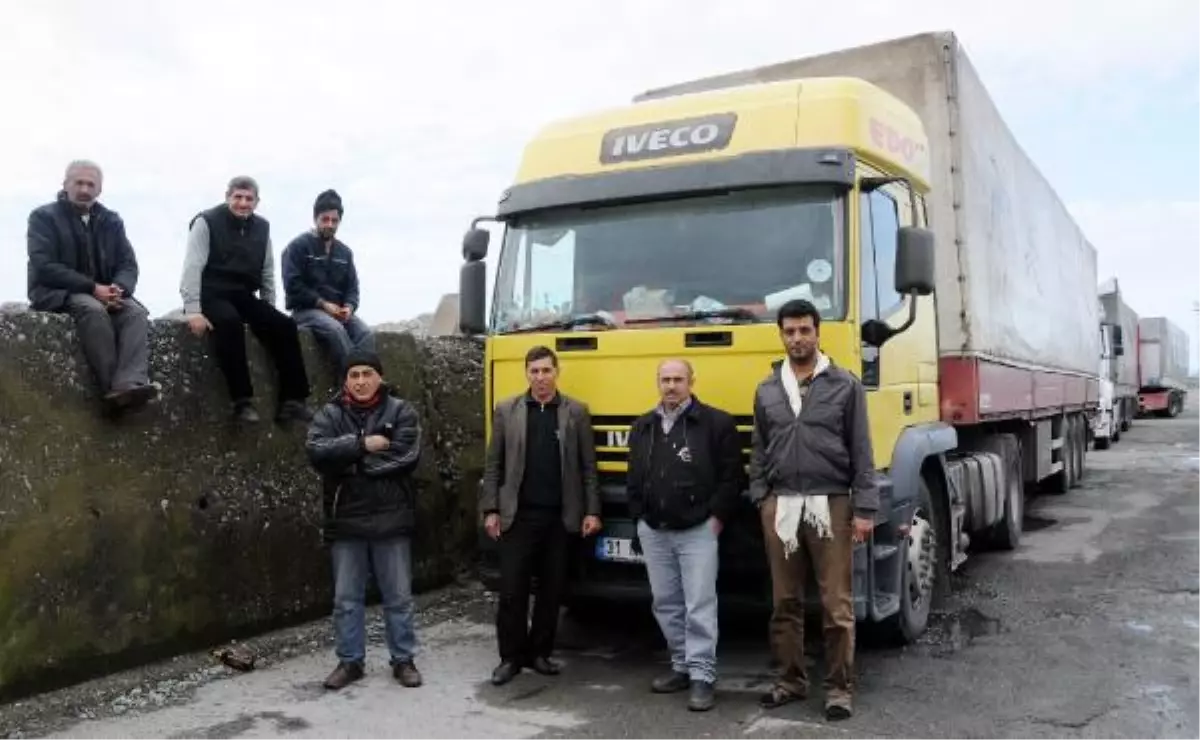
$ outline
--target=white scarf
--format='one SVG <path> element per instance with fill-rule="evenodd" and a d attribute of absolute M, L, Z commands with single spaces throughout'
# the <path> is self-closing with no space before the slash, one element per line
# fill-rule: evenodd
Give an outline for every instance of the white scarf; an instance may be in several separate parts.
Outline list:
<path fill-rule="evenodd" d="M 785 558 L 798 549 L 798 528 L 803 523 L 813 528 L 821 538 L 827 539 L 832 537 L 831 520 L 827 497 L 822 494 L 811 495 L 793 491 L 780 490 L 776 498 L 775 527 L 776 533 L 784 544 Z M 786 359 L 779 367 L 780 378 L 792 410 L 797 417 L 800 413 L 803 402 L 799 382 Z M 818 352 L 817 361 L 813 374 L 813 379 L 829 367 L 829 359 L 822 353 Z"/>

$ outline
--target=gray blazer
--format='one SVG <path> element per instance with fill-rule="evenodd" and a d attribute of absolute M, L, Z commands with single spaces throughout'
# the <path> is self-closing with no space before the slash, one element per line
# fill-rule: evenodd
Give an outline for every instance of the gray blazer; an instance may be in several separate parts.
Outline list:
<path fill-rule="evenodd" d="M 494 410 L 492 434 L 486 458 L 483 482 L 480 490 L 479 509 L 482 516 L 499 512 L 502 532 L 510 529 L 518 508 L 519 494 L 525 467 L 525 441 L 527 426 L 526 392 L 498 402 Z M 559 392 L 558 424 L 563 486 L 563 524 L 569 532 L 580 533 L 583 517 L 590 515 L 599 516 L 601 512 L 595 445 L 589 410 L 586 405 Z"/>

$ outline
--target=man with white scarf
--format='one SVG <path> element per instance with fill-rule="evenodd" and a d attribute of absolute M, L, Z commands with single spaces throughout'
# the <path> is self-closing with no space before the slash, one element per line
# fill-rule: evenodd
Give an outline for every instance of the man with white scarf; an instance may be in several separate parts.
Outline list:
<path fill-rule="evenodd" d="M 855 622 L 852 577 L 854 543 L 865 541 L 873 530 L 878 500 L 864 389 L 855 375 L 833 364 L 819 349 L 820 313 L 811 302 L 793 299 L 779 308 L 777 323 L 787 355 L 758 386 L 755 398 L 749 494 L 760 510 L 772 580 L 774 608 L 770 626 L 771 648 L 781 669 L 775 684 L 759 701 L 766 708 L 775 708 L 806 697 L 808 688 L 804 654 L 804 582 L 810 561 L 819 586 L 824 624 L 826 673 L 824 682 L 826 718 L 835 721 L 852 715 Z"/>

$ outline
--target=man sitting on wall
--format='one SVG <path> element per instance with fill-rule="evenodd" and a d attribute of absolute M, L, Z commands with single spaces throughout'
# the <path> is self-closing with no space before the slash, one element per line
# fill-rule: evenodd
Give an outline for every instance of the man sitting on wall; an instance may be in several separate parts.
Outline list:
<path fill-rule="evenodd" d="M 334 190 L 326 190 L 317 196 L 313 209 L 315 228 L 293 239 L 284 252 L 281 260 L 287 307 L 298 327 L 309 329 L 318 341 L 332 356 L 340 373 L 349 354 L 355 350 L 374 352 L 374 336 L 369 326 L 356 315 L 359 299 L 359 283 L 352 252 L 349 247 L 335 237 L 344 213 L 342 201 Z"/>

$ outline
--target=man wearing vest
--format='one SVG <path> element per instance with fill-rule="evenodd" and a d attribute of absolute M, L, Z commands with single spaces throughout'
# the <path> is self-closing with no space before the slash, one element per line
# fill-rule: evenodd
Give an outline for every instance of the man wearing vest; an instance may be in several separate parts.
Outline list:
<path fill-rule="evenodd" d="M 27 237 L 28 249 L 28 295 L 32 310 L 65 313 L 72 317 L 84 352 L 108 411 L 113 413 L 145 404 L 157 395 L 157 388 L 148 380 L 148 312 L 133 296 L 139 277 L 138 265 L 121 217 L 98 202 L 104 178 L 98 164 L 81 159 L 68 165 L 57 201 L 35 209 L 29 216 Z"/>
<path fill-rule="evenodd" d="M 672 673 L 653 682 L 651 689 L 658 694 L 690 690 L 688 706 L 691 711 L 705 711 L 713 707 L 718 629 L 717 578 L 718 574 L 719 534 L 737 505 L 742 473 L 741 452 L 733 416 L 703 403 L 692 394 L 693 369 L 688 361 L 675 359 L 662 362 L 657 372 L 661 405 L 634 421 L 629 440 L 628 507 L 637 529 L 632 549 L 644 554 L 653 599 L 652 608 L 671 654 Z"/>
<path fill-rule="evenodd" d="M 557 391 L 558 362 L 554 351 L 542 345 L 528 350 L 524 361 L 530 390 L 497 403 L 480 496 L 480 510 L 487 535 L 499 543 L 501 590 L 496 620 L 501 662 L 492 675 L 493 685 L 509 683 L 526 665 L 542 675 L 558 675 L 560 668 L 550 657 L 554 645 L 572 540 L 581 533 L 586 538 L 600 531 L 600 501 L 593 430 L 586 405 Z M 530 627 L 528 616 L 531 582 L 535 572 L 540 582 Z"/>
<path fill-rule="evenodd" d="M 286 305 L 298 327 L 311 331 L 320 344 L 331 354 L 340 373 L 349 354 L 355 351 L 374 352 L 374 336 L 369 326 L 356 315 L 359 301 L 359 282 L 351 250 L 335 236 L 344 213 L 342 200 L 334 190 L 327 190 L 317 196 L 313 209 L 315 228 L 297 237 L 286 247 L 281 258 Z"/>
<path fill-rule="evenodd" d="M 781 670 L 775 684 L 760 700 L 763 708 L 775 708 L 806 697 L 808 685 L 804 653 L 804 586 L 808 563 L 812 564 L 822 604 L 825 645 L 825 714 L 831 721 L 851 717 L 854 674 L 853 544 L 864 541 L 873 531 L 878 499 L 864 388 L 854 374 L 834 365 L 819 349 L 820 313 L 810 301 L 792 300 L 778 310 L 777 323 L 787 355 L 758 386 L 755 397 L 749 496 L 759 506 L 772 583 L 774 608 L 770 625 L 771 647 Z"/>
<path fill-rule="evenodd" d="M 295 322 L 275 308 L 274 262 L 268 221 L 254 213 L 259 199 L 258 185 L 252 178 L 241 176 L 233 178 L 227 187 L 226 202 L 197 214 L 191 222 L 181 288 L 189 328 L 197 337 L 211 331 L 215 352 L 232 400 L 234 418 L 247 423 L 260 420 L 253 404 L 254 393 L 248 368 L 243 325 L 247 325 L 270 354 L 277 369 L 279 385 L 277 421 L 310 421 L 312 415 L 304 403 L 310 391 Z"/>

